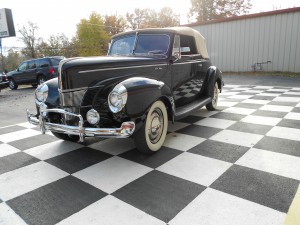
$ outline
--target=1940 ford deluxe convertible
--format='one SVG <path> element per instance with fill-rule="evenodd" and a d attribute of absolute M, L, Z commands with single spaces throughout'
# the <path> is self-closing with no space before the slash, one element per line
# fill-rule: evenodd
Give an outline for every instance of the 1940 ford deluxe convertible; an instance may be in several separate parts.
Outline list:
<path fill-rule="evenodd" d="M 107 56 L 99 57 L 72 58 L 61 61 L 58 71 L 58 77 L 41 84 L 35 91 L 37 111 L 36 115 L 31 114 L 27 109 L 27 116 L 30 123 L 40 126 L 42 133 L 49 129 L 56 137 L 66 140 L 83 142 L 85 137 L 113 137 L 117 138 L 132 137 L 138 150 L 144 153 L 150 153 L 159 150 L 163 144 L 166 136 L 168 125 L 168 120 L 174 121 L 187 115 L 193 110 L 206 106 L 207 110 L 215 110 L 217 106 L 218 94 L 222 89 L 223 84 L 221 73 L 210 61 L 203 36 L 195 30 L 187 27 L 144 29 L 127 32 L 113 36 Z"/>

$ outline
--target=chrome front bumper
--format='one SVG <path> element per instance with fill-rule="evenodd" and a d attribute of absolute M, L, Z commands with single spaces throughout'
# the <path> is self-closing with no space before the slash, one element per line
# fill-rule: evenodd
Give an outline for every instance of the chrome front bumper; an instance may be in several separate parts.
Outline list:
<path fill-rule="evenodd" d="M 27 118 L 29 122 L 34 125 L 39 125 L 41 130 L 44 135 L 47 130 L 71 135 L 79 135 L 80 139 L 80 142 L 83 142 L 85 137 L 93 137 L 116 138 L 124 138 L 128 137 L 132 135 L 135 129 L 135 123 L 131 121 L 125 122 L 122 123 L 120 128 L 95 128 L 83 127 L 84 122 L 82 117 L 80 114 L 76 114 L 68 112 L 62 109 L 40 109 L 40 113 L 39 117 L 30 113 L 27 108 Z M 61 124 L 46 122 L 46 118 L 42 115 L 49 113 L 50 112 L 58 113 L 62 114 L 77 117 L 79 118 L 79 126 L 72 126 Z"/>

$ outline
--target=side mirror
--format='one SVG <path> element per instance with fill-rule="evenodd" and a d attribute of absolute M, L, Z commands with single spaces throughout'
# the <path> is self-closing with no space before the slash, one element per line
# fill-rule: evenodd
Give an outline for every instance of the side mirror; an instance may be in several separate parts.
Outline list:
<path fill-rule="evenodd" d="M 172 56 L 173 60 L 173 62 L 175 62 L 181 59 L 181 53 L 179 52 L 174 52 Z"/>

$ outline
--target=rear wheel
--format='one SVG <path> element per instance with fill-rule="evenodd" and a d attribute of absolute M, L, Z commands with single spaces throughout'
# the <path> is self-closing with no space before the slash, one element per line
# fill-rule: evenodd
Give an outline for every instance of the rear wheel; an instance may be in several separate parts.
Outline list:
<path fill-rule="evenodd" d="M 168 119 L 166 107 L 162 101 L 157 101 L 152 104 L 148 113 L 145 121 L 142 127 L 134 136 L 134 140 L 137 148 L 140 152 L 148 154 L 153 153 L 159 150 L 162 146 L 165 140 L 168 126 Z"/>
<path fill-rule="evenodd" d="M 216 110 L 217 109 L 218 97 L 219 91 L 218 87 L 218 83 L 216 82 L 215 81 L 214 89 L 213 98 L 212 96 L 212 101 L 208 104 L 206 106 L 207 110 L 212 111 Z"/>
<path fill-rule="evenodd" d="M 39 75 L 37 80 L 38 84 L 39 85 L 40 85 L 46 81 L 46 79 L 44 75 Z"/>
<path fill-rule="evenodd" d="M 79 140 L 79 136 L 75 135 L 70 135 L 61 133 L 53 132 L 51 131 L 54 136 L 60 139 L 66 140 L 68 141 L 77 142 Z"/>
<path fill-rule="evenodd" d="M 19 87 L 18 86 L 14 80 L 12 79 L 10 79 L 9 82 L 9 86 L 11 90 L 15 90 Z"/>

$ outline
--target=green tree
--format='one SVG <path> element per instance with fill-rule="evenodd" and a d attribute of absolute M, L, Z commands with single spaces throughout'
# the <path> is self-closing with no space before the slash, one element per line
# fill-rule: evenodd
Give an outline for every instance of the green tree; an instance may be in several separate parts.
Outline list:
<path fill-rule="evenodd" d="M 179 16 L 175 14 L 171 8 L 169 7 L 164 7 L 158 12 L 152 9 L 147 8 L 143 9 L 136 8 L 133 13 L 127 13 L 126 16 L 128 23 L 128 27 L 134 30 L 134 29 L 143 28 L 150 28 L 148 27 L 156 28 L 169 27 L 174 26 L 178 26 L 180 21 L 179 20 Z"/>
<path fill-rule="evenodd" d="M 241 15 L 246 14 L 252 6 L 250 0 L 191 0 L 191 6 L 189 14 L 189 18 L 191 19 L 195 18 L 197 22 L 202 22 L 211 20 Z"/>
<path fill-rule="evenodd" d="M 37 36 L 37 31 L 38 33 L 39 28 L 36 24 L 30 21 L 28 21 L 27 24 L 22 26 L 22 28 L 18 30 L 21 35 L 22 36 L 18 38 L 25 44 L 25 48 L 22 51 L 23 54 L 28 58 L 35 58 L 37 53 L 37 47 L 41 41 L 41 38 Z"/>
<path fill-rule="evenodd" d="M 106 54 L 108 47 L 108 45 L 110 38 L 105 29 L 104 20 L 100 15 L 94 12 L 89 16 L 89 19 L 82 19 L 78 25 L 77 26 L 76 36 L 74 41 L 76 48 L 76 50 L 80 56 L 93 56 L 102 55 Z"/>
<path fill-rule="evenodd" d="M 20 53 L 13 50 L 14 49 L 9 49 L 8 52 L 7 56 L 4 59 L 6 67 L 7 70 L 10 71 L 14 70 L 18 67 L 21 62 L 25 60 L 25 57 L 21 54 Z"/>
<path fill-rule="evenodd" d="M 105 22 L 104 23 L 107 34 L 111 35 L 111 36 L 125 31 L 127 27 L 127 22 L 123 16 L 109 15 L 105 15 L 105 19 L 104 17 Z"/>

